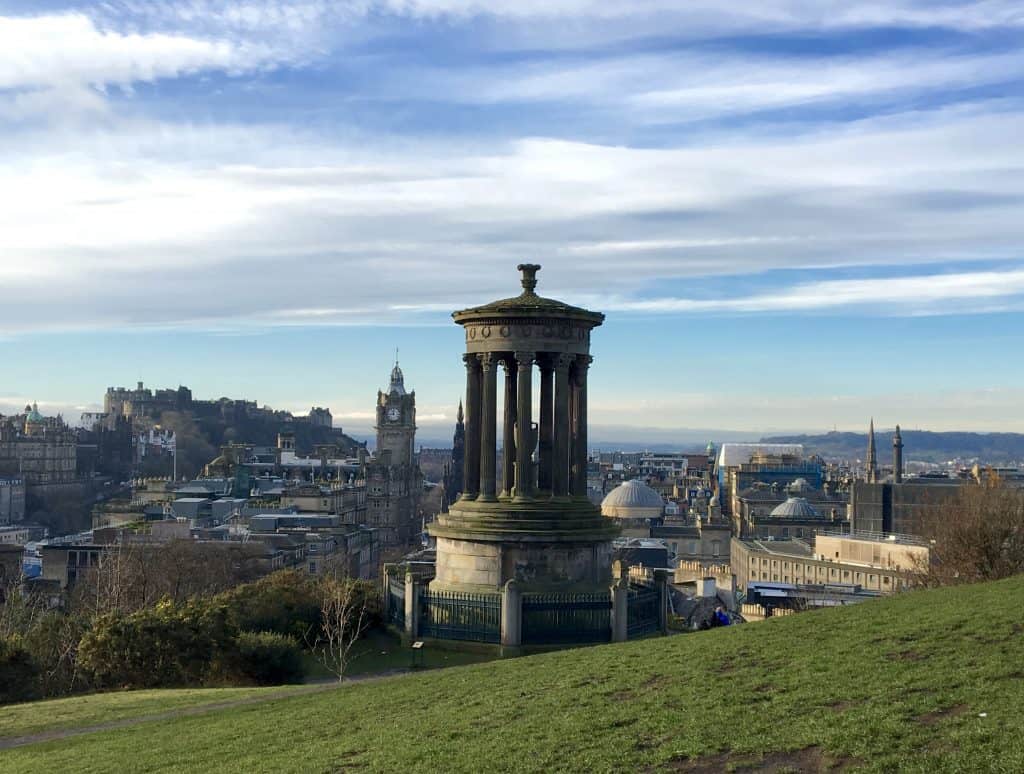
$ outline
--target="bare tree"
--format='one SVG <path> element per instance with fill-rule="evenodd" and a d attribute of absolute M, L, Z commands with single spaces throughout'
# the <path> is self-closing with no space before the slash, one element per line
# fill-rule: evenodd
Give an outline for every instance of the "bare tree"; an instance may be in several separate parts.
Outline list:
<path fill-rule="evenodd" d="M 915 568 L 914 581 L 917 585 L 936 586 L 994 580 L 1024 572 L 1024 490 L 1012 488 L 993 475 L 980 485 L 965 485 L 949 503 L 931 510 L 923 519 L 922 534 L 931 541 L 930 556 L 918 562 Z"/>
<path fill-rule="evenodd" d="M 367 590 L 364 585 L 349 577 L 345 563 L 337 559 L 324 562 L 317 585 L 320 601 L 320 623 L 317 632 L 307 635 L 307 643 L 322 665 L 336 677 L 339 682 L 343 681 L 348 668 L 354 657 L 353 648 L 366 629 L 369 621 Z"/>

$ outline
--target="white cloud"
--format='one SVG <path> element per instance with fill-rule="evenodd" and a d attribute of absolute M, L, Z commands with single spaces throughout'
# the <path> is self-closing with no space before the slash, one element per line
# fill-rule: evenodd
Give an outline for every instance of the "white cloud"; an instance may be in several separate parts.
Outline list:
<path fill-rule="evenodd" d="M 615 286 L 620 309 L 706 308 L 693 301 L 651 298 L 661 280 L 787 268 L 942 262 L 1019 257 L 1024 184 L 1014 170 L 1024 165 L 1017 113 L 985 115 L 956 111 L 862 122 L 793 139 L 736 137 L 705 147 L 642 149 L 537 138 L 484 148 L 439 142 L 404 145 L 366 138 L 349 143 L 286 127 L 186 126 L 135 120 L 101 131 L 21 137 L 0 151 L 0 190 L 19 192 L 0 207 L 0 277 L 11 290 L 0 314 L 0 330 L 22 330 L 27 326 L 97 326 L 133 323 L 207 325 L 258 320 L 263 324 L 348 323 L 400 320 L 410 308 L 436 309 L 508 291 L 510 267 L 527 255 L 545 264 L 544 287 L 551 294 L 602 297 Z M 805 309 L 867 303 L 853 284 L 735 300 L 733 311 L 780 305 Z M 984 299 L 1022 292 L 1013 278 L 970 275 L 981 283 L 966 293 L 946 288 L 943 298 Z M 927 277 L 907 292 L 924 300 L 938 280 Z M 244 276 L 246 294 L 208 293 L 230 287 Z M 28 313 L 42 303 L 48 314 Z M 871 285 L 864 298 L 883 289 Z"/>
<path fill-rule="evenodd" d="M 98 29 L 92 19 L 80 13 L 25 17 L 0 17 L 0 48 L 5 54 L 0 60 L 0 89 L 60 87 L 77 84 L 101 87 L 113 84 L 128 88 L 131 84 L 214 69 L 236 74 L 275 62 L 274 52 L 258 44 L 242 44 L 225 40 L 204 40 L 186 36 L 159 33 L 135 34 Z"/>
<path fill-rule="evenodd" d="M 802 284 L 770 293 L 728 298 L 703 299 L 665 298 L 625 301 L 608 300 L 599 306 L 607 310 L 669 313 L 688 312 L 747 312 L 810 311 L 862 305 L 885 307 L 892 313 L 903 314 L 940 309 L 951 312 L 955 309 L 950 302 L 1002 299 L 1024 295 L 1024 270 L 1012 270 L 929 275 L 908 277 L 826 281 Z"/>

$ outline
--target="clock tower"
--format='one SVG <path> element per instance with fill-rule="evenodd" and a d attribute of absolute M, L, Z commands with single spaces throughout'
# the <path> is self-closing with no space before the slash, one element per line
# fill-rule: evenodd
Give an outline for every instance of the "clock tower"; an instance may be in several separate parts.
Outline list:
<path fill-rule="evenodd" d="M 390 382 L 387 392 L 379 391 L 376 411 L 377 455 L 382 458 L 385 452 L 390 452 L 392 465 L 411 465 L 414 457 L 415 417 L 415 392 L 406 393 L 403 373 L 397 361 L 391 373 Z"/>
<path fill-rule="evenodd" d="M 423 483 L 423 478 L 414 449 L 415 437 L 415 392 L 406 392 L 403 373 L 396 360 L 387 390 L 378 392 L 376 411 L 376 450 L 374 456 L 365 464 L 364 477 L 367 483 L 367 513 L 369 525 L 378 528 L 383 546 L 407 546 L 414 542 L 419 533 L 418 509 Z"/>

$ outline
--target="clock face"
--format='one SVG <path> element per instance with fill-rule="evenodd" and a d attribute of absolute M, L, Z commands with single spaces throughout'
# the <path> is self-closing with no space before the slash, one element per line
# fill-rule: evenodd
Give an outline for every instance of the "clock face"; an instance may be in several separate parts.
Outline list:
<path fill-rule="evenodd" d="M 392 407 L 387 410 L 386 416 L 389 421 L 397 421 L 400 417 L 400 411 L 397 407 Z"/>

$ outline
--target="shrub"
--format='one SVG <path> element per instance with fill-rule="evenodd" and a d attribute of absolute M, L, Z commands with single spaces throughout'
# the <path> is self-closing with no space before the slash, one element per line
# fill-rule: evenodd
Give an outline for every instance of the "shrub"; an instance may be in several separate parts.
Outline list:
<path fill-rule="evenodd" d="M 200 685 L 230 669 L 225 663 L 234 658 L 237 630 L 230 622 L 226 606 L 207 600 L 195 599 L 178 606 L 166 600 L 150 608 L 125 616 L 110 614 L 99 617 L 91 631 L 83 637 L 79 650 L 79 665 L 91 674 L 98 687 L 125 687 L 134 688 Z"/>
<path fill-rule="evenodd" d="M 301 682 L 305 675 L 301 649 L 293 638 L 274 632 L 243 632 L 238 635 L 234 665 L 239 676 L 258 685 L 276 685 Z"/>
<path fill-rule="evenodd" d="M 26 701 L 38 698 L 38 686 L 39 668 L 18 636 L 0 639 L 0 704 Z"/>
<path fill-rule="evenodd" d="M 228 608 L 232 623 L 240 630 L 251 632 L 273 632 L 303 641 L 311 631 L 315 631 L 319 627 L 320 615 L 320 605 L 314 580 L 299 572 L 292 570 L 284 570 L 224 592 L 216 598 Z"/>

